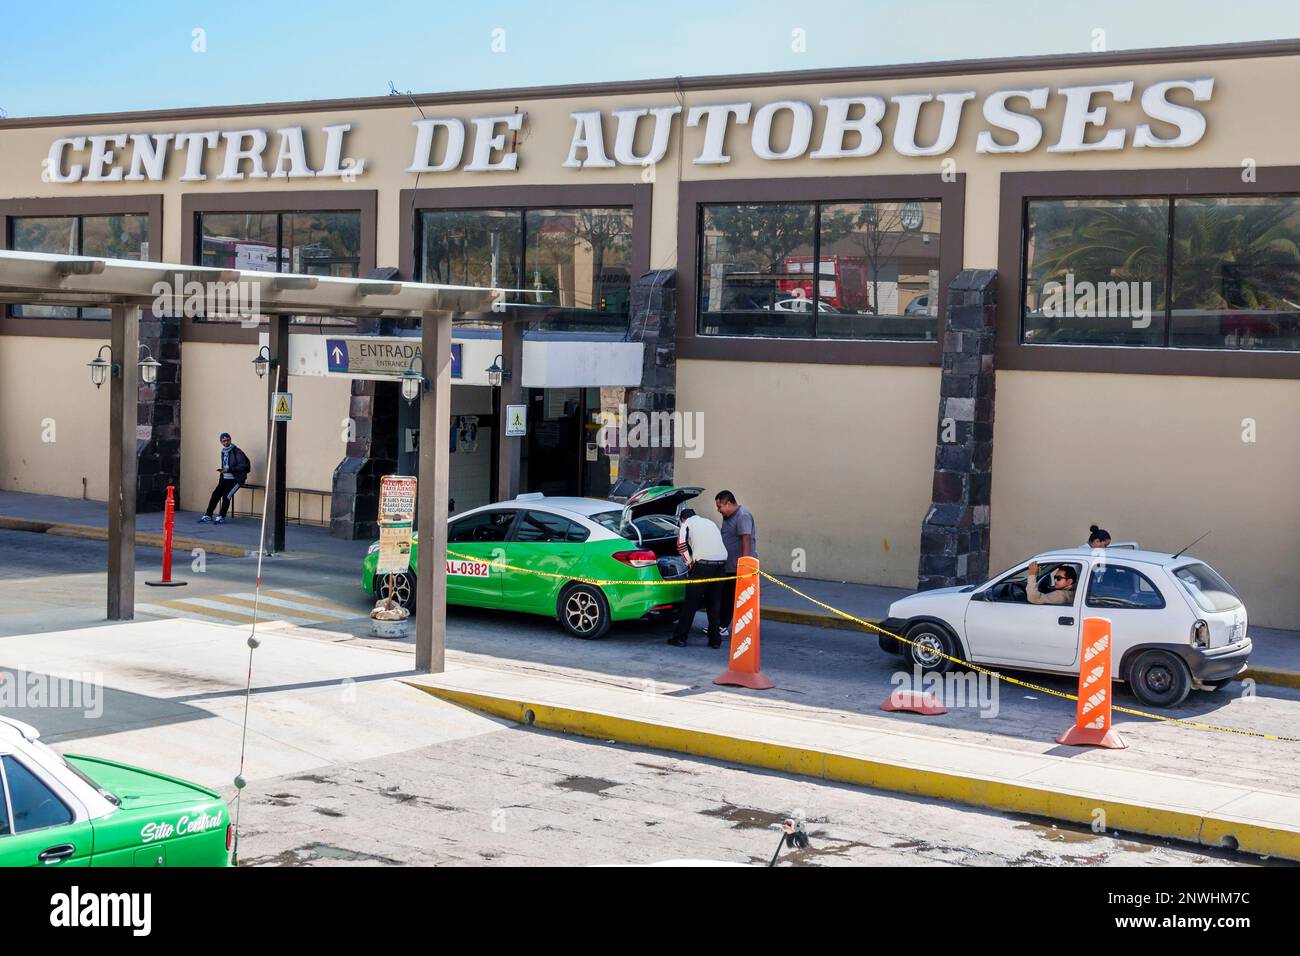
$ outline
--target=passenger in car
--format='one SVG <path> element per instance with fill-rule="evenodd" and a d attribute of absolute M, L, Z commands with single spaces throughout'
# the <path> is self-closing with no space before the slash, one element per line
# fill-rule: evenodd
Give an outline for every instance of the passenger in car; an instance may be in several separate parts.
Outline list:
<path fill-rule="evenodd" d="M 1070 566 L 1063 563 L 1052 572 L 1052 581 L 1053 589 L 1045 593 L 1039 590 L 1037 579 L 1038 579 L 1039 566 L 1036 561 L 1029 564 L 1026 582 L 1026 595 L 1029 603 L 1037 605 L 1073 605 L 1077 580 L 1077 572 Z"/>

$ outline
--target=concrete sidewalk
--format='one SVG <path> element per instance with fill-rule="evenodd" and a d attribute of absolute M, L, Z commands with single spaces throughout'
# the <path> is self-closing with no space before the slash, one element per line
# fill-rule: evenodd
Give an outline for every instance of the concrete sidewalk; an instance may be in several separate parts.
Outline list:
<path fill-rule="evenodd" d="M 0 527 L 68 536 L 106 538 L 107 508 L 106 502 L 4 491 L 0 491 Z M 212 553 L 238 557 L 256 553 L 261 529 L 260 517 L 229 519 L 222 524 L 198 523 L 199 514 L 177 510 L 174 524 L 174 546 L 176 550 L 202 548 Z M 286 553 L 292 553 L 361 559 L 369 542 L 347 541 L 331 536 L 328 528 L 289 523 L 286 527 Z M 137 544 L 161 547 L 165 513 L 161 511 L 137 514 Z"/>
<path fill-rule="evenodd" d="M 1247 783 L 1231 784 L 1125 766 L 1073 759 L 1080 751 L 1059 746 L 1032 752 L 909 733 L 904 723 L 851 726 L 805 715 L 777 714 L 748 705 L 740 695 L 723 702 L 626 689 L 584 681 L 451 663 L 446 674 L 407 679 L 433 696 L 496 717 L 546 729 L 1006 811 L 1021 812 L 1092 825 L 1101 811 L 1106 829 L 1170 837 L 1207 846 L 1234 848 L 1251 853 L 1300 861 L 1300 796 Z"/>
<path fill-rule="evenodd" d="M 27 686 L 32 674 L 66 679 L 57 707 L 46 700 L 0 709 L 0 712 L 36 726 L 45 741 L 60 751 L 101 757 L 156 769 L 212 787 L 229 788 L 240 767 L 241 740 L 249 666 L 248 629 L 186 620 L 161 620 L 7 638 L 0 642 L 0 667 L 11 673 L 17 689 Z M 249 706 L 247 759 L 242 772 L 251 781 L 392 754 L 501 729 L 501 723 L 450 705 L 431 712 L 428 698 L 395 679 L 414 674 L 409 655 L 292 634 L 272 624 L 257 629 L 262 642 L 253 659 L 253 692 Z"/>

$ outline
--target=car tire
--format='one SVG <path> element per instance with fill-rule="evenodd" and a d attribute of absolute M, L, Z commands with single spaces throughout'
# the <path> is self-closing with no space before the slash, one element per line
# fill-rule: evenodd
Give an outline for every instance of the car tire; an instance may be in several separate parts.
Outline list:
<path fill-rule="evenodd" d="M 413 613 L 416 607 L 416 577 L 413 571 L 393 575 L 393 587 L 395 603 Z M 387 597 L 387 575 L 376 575 L 374 579 L 374 596 L 377 601 Z"/>
<path fill-rule="evenodd" d="M 1140 654 L 1133 662 L 1129 669 L 1128 682 L 1134 694 L 1141 703 L 1150 707 L 1167 708 L 1178 706 L 1186 699 L 1191 689 L 1191 674 L 1185 662 L 1173 653 L 1161 650 L 1148 650 Z"/>
<path fill-rule="evenodd" d="M 888 634 L 880 633 L 878 638 L 880 649 L 888 654 L 897 655 L 901 654 L 902 650 L 899 641 L 894 637 Z"/>
<path fill-rule="evenodd" d="M 557 615 L 560 622 L 570 636 L 581 639 L 592 640 L 602 637 L 611 627 L 611 615 L 607 599 L 599 588 L 585 584 L 573 584 L 563 590 L 558 600 Z"/>
<path fill-rule="evenodd" d="M 945 673 L 956 665 L 949 658 L 961 657 L 961 650 L 954 635 L 945 626 L 930 622 L 921 622 L 910 627 L 904 636 L 913 643 L 902 645 L 901 654 L 907 662 L 925 672 Z M 939 656 L 936 651 L 948 656 Z"/>

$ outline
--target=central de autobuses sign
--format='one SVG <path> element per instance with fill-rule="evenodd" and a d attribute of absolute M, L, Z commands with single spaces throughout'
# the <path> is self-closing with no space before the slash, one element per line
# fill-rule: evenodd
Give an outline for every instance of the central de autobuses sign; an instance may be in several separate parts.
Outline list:
<path fill-rule="evenodd" d="M 1029 83 L 980 95 L 970 90 L 824 96 L 813 102 L 796 98 L 757 103 L 751 100 L 580 110 L 570 113 L 572 128 L 567 155 L 542 160 L 574 169 L 654 166 L 670 154 L 674 132 L 681 137 L 683 126 L 702 130 L 692 162 L 696 166 L 728 165 L 727 136 L 745 127 L 751 154 L 764 161 L 864 159 L 880 152 L 888 138 L 893 152 L 910 157 L 940 157 L 953 149 L 963 128 L 978 124 L 977 154 L 1028 153 L 1044 145 L 1050 154 L 1141 148 L 1187 148 L 1199 142 L 1206 132 L 1206 118 L 1194 104 L 1209 103 L 1214 89 L 1213 77 L 1163 79 L 1140 88 L 1131 80 L 1054 87 Z M 347 135 L 354 127 L 349 121 L 312 129 L 302 126 L 172 132 L 73 133 L 53 140 L 43 161 L 42 180 L 53 183 L 162 181 L 170 177 L 180 182 L 205 182 L 211 169 L 217 181 L 258 181 L 333 178 L 351 183 L 372 167 L 371 159 L 349 155 Z M 516 171 L 520 160 L 519 135 L 528 113 L 521 111 L 501 115 L 424 117 L 413 121 L 413 132 L 400 160 L 412 174 Z M 1110 111 L 1129 102 L 1140 108 L 1140 123 L 1115 122 Z M 934 139 L 921 143 L 918 129 L 931 115 L 938 118 Z M 816 119 L 822 132 L 812 139 Z"/>

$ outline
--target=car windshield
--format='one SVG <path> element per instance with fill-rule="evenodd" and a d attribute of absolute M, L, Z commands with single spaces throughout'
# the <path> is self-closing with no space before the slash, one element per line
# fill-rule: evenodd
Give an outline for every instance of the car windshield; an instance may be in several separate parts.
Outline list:
<path fill-rule="evenodd" d="M 1212 569 L 1205 564 L 1197 563 L 1178 568 L 1173 573 L 1203 610 L 1211 612 L 1229 610 L 1240 605 L 1241 601 L 1228 583 Z"/>

